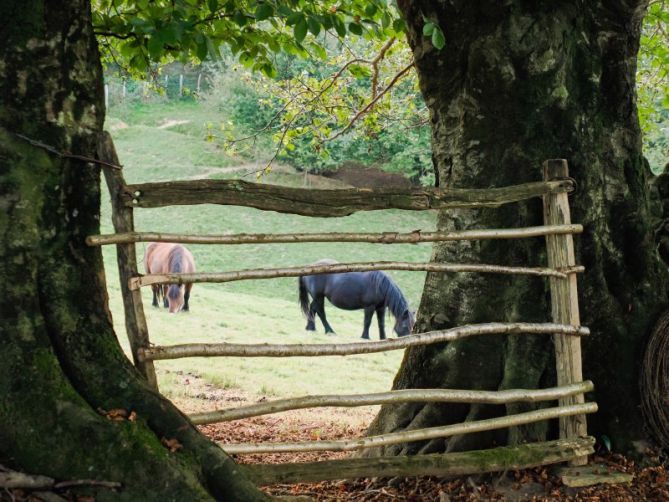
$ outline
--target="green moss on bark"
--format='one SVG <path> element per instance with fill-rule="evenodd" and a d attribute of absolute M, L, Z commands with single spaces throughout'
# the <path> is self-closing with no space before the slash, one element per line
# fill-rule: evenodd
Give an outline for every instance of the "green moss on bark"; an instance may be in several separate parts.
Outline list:
<path fill-rule="evenodd" d="M 431 112 L 435 166 L 441 186 L 462 188 L 500 186 L 541 179 L 541 163 L 548 158 L 566 158 L 579 189 L 570 198 L 573 221 L 584 225 L 586 231 L 576 238 L 577 259 L 587 270 L 578 280 L 582 323 L 592 329 L 592 335 L 583 340 L 584 377 L 594 380 L 600 412 L 588 419 L 592 434 L 607 433 L 618 449 L 629 449 L 633 440 L 643 436 L 639 405 L 638 367 L 645 338 L 660 311 L 666 306 L 669 279 L 655 249 L 646 183 L 647 171 L 642 162 L 640 136 L 635 106 L 634 83 L 640 25 L 639 4 L 616 2 L 613 10 L 596 1 L 586 5 L 575 2 L 545 3 L 514 1 L 484 7 L 477 3 L 439 3 L 407 0 L 398 2 L 406 20 L 421 87 Z M 514 386 L 531 388 L 555 383 L 551 339 L 534 337 L 519 342 L 511 338 L 503 345 L 491 340 L 469 359 L 448 357 L 453 348 L 408 350 L 394 387 L 403 388 L 420 384 L 428 387 L 451 386 L 492 389 Z M 439 329 L 470 322 L 514 320 L 547 321 L 550 316 L 546 284 L 531 279 L 482 281 L 468 275 L 444 277 L 429 273 L 419 312 L 419 330 Z M 477 261 L 522 265 L 543 263 L 545 246 L 540 239 L 509 243 L 435 245 L 433 259 L 440 262 Z M 540 204 L 530 203 L 505 207 L 498 211 L 450 211 L 439 216 L 438 230 L 535 225 L 541 222 Z M 476 417 L 482 410 L 450 407 L 432 424 L 420 419 L 423 407 L 384 407 L 371 428 L 376 433 L 420 425 L 435 425 Z M 438 21 L 449 43 L 439 52 L 422 37 L 423 15 Z M 482 381 L 474 361 L 499 369 L 499 378 Z M 541 436 L 550 431 L 528 429 L 512 431 L 510 441 Z M 432 361 L 439 361 L 438 371 L 424 373 Z M 509 413 L 525 406 L 507 406 Z"/>

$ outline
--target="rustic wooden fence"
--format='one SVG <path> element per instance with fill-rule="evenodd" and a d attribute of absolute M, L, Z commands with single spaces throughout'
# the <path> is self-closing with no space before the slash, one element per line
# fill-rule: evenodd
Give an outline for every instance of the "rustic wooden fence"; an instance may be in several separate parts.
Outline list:
<path fill-rule="evenodd" d="M 588 329 L 580 325 L 576 275 L 584 269 L 575 264 L 573 235 L 582 232 L 582 226 L 571 223 L 568 195 L 574 188 L 564 160 L 547 160 L 544 165 L 544 181 L 494 189 L 362 189 L 318 190 L 282 187 L 231 180 L 185 181 L 126 185 L 120 170 L 104 169 L 112 200 L 115 234 L 88 236 L 88 245 L 116 245 L 128 336 L 135 365 L 151 384 L 157 389 L 154 361 L 187 357 L 285 357 L 363 354 L 462 339 L 468 336 L 514 334 L 551 334 L 554 339 L 558 386 L 549 389 L 489 391 L 438 389 L 410 389 L 371 394 L 305 396 L 191 415 L 194 424 L 234 420 L 290 410 L 326 406 L 357 406 L 407 402 L 494 403 L 559 401 L 557 406 L 502 417 L 346 440 L 291 443 L 223 444 L 224 449 L 231 454 L 329 450 L 348 451 L 498 429 L 559 418 L 560 440 L 471 452 L 392 458 L 358 458 L 314 463 L 246 466 L 252 478 L 261 483 L 308 481 L 354 477 L 437 474 L 453 475 L 519 468 L 568 461 L 573 465 L 583 465 L 595 442 L 588 436 L 585 415 L 597 411 L 596 403 L 584 402 L 584 394 L 593 390 L 593 383 L 582 379 L 580 337 L 590 334 Z M 224 282 L 339 272 L 382 269 L 513 274 L 546 277 L 550 280 L 552 323 L 485 323 L 373 342 L 328 344 L 235 344 L 227 343 L 151 346 L 140 293 L 141 286 L 164 283 Z M 152 241 L 207 244 L 333 242 L 408 243 L 492 239 L 517 239 L 542 236 L 546 237 L 548 267 L 514 267 L 491 264 L 453 264 L 390 262 L 347 263 L 209 273 L 141 275 L 138 270 L 135 243 Z M 455 232 L 186 235 L 134 231 L 133 213 L 136 208 L 205 203 L 248 206 L 266 210 L 322 217 L 347 215 L 357 211 L 395 208 L 410 210 L 493 207 L 542 196 L 545 225 L 525 228 L 477 230 Z M 99 151 L 100 159 L 119 164 L 110 136 L 105 136 Z"/>

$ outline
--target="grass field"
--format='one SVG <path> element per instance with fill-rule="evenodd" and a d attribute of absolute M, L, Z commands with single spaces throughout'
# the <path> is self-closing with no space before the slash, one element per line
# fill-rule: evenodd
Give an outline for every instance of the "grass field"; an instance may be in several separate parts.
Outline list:
<path fill-rule="evenodd" d="M 362 311 L 347 312 L 326 306 L 328 318 L 337 332 L 337 336 L 325 336 L 319 323 L 317 334 L 304 332 L 305 321 L 297 305 L 297 278 L 194 285 L 191 300 L 191 312 L 169 315 L 165 309 L 153 309 L 150 304 L 150 289 L 144 288 L 143 297 L 152 343 L 160 345 L 193 342 L 287 343 L 356 341 L 362 330 Z M 320 393 L 340 393 L 388 390 L 401 360 L 402 351 L 362 356 L 305 358 L 192 358 L 156 362 L 161 390 L 170 397 L 195 398 L 175 375 L 189 374 L 215 388 L 236 389 L 251 396 L 272 397 Z M 204 177 L 214 178 L 237 177 L 254 167 L 236 168 L 249 160 L 231 158 L 205 140 L 207 123 L 225 120 L 218 111 L 201 105 L 180 103 L 110 109 L 107 126 L 112 132 L 127 182 L 137 182 Z M 136 230 L 218 234 L 250 232 L 381 231 L 433 230 L 436 216 L 426 212 L 380 211 L 357 214 L 343 218 L 320 219 L 281 214 L 240 207 L 200 205 L 135 211 Z M 430 257 L 431 245 L 390 245 L 314 243 L 293 245 L 191 246 L 199 271 L 223 271 L 236 269 L 306 264 L 326 256 L 341 261 L 391 260 L 426 261 Z M 104 253 L 111 308 L 119 336 L 127 351 L 114 248 L 106 246 Z M 300 186 L 323 187 L 344 186 L 333 180 L 300 174 L 279 166 L 260 182 Z M 390 272 L 405 294 L 413 308 L 417 308 L 424 280 L 424 272 Z M 102 233 L 112 233 L 108 198 L 103 198 Z M 142 272 L 141 259 L 145 245 L 138 244 L 139 267 Z M 378 336 L 374 322 L 372 337 Z"/>

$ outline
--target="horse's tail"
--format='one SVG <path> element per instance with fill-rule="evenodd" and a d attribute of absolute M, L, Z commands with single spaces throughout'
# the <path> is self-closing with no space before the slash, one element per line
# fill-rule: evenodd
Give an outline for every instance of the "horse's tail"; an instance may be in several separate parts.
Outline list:
<path fill-rule="evenodd" d="M 309 300 L 308 291 L 306 286 L 304 277 L 300 276 L 298 279 L 299 299 L 300 306 L 303 313 L 307 318 L 309 314 Z"/>

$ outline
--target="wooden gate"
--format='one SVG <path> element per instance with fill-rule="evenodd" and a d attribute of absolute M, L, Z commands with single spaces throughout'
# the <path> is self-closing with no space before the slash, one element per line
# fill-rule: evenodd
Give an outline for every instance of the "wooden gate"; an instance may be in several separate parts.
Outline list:
<path fill-rule="evenodd" d="M 327 406 L 357 406 L 407 402 L 496 403 L 558 401 L 557 406 L 502 417 L 347 440 L 288 443 L 226 444 L 222 447 L 230 454 L 324 450 L 355 451 L 367 448 L 498 429 L 559 418 L 560 440 L 470 452 L 403 457 L 357 458 L 304 464 L 246 465 L 252 478 L 260 483 L 290 482 L 374 476 L 455 475 L 519 468 L 569 461 L 573 465 L 584 465 L 595 441 L 587 435 L 586 414 L 597 411 L 596 403 L 584 402 L 584 394 L 593 390 L 593 383 L 582 378 L 580 337 L 590 334 L 580 323 L 576 275 L 584 270 L 575 264 L 573 234 L 582 233 L 582 226 L 571 223 L 568 193 L 574 190 L 574 181 L 568 177 L 567 161 L 559 159 L 544 162 L 544 181 L 500 188 L 443 190 L 435 188 L 319 190 L 283 187 L 232 180 L 201 180 L 127 185 L 119 170 L 104 169 L 111 196 L 115 234 L 88 236 L 88 245 L 116 245 L 128 336 L 135 366 L 157 390 L 154 361 L 187 357 L 283 357 L 363 354 L 462 339 L 469 336 L 516 334 L 551 334 L 554 339 L 558 386 L 549 389 L 488 391 L 439 389 L 410 389 L 371 394 L 305 396 L 192 415 L 193 424 L 212 423 L 305 408 Z M 550 281 L 552 323 L 495 323 L 475 324 L 374 342 L 327 344 L 186 344 L 170 346 L 151 346 L 140 293 L 141 286 L 170 283 L 221 282 L 380 269 L 529 275 L 545 277 Z M 412 243 L 492 239 L 520 239 L 545 235 L 548 261 L 547 267 L 513 267 L 494 264 L 451 264 L 396 262 L 347 263 L 206 273 L 142 275 L 138 272 L 135 243 L 152 241 L 200 244 L 244 244 L 322 242 Z M 133 214 L 135 209 L 187 204 L 213 204 L 238 205 L 318 217 L 341 216 L 364 210 L 391 209 L 416 210 L 493 207 L 537 197 L 543 197 L 544 226 L 520 228 L 471 230 L 454 232 L 185 235 L 134 231 Z M 100 148 L 100 158 L 118 164 L 111 138 L 107 135 Z"/>

